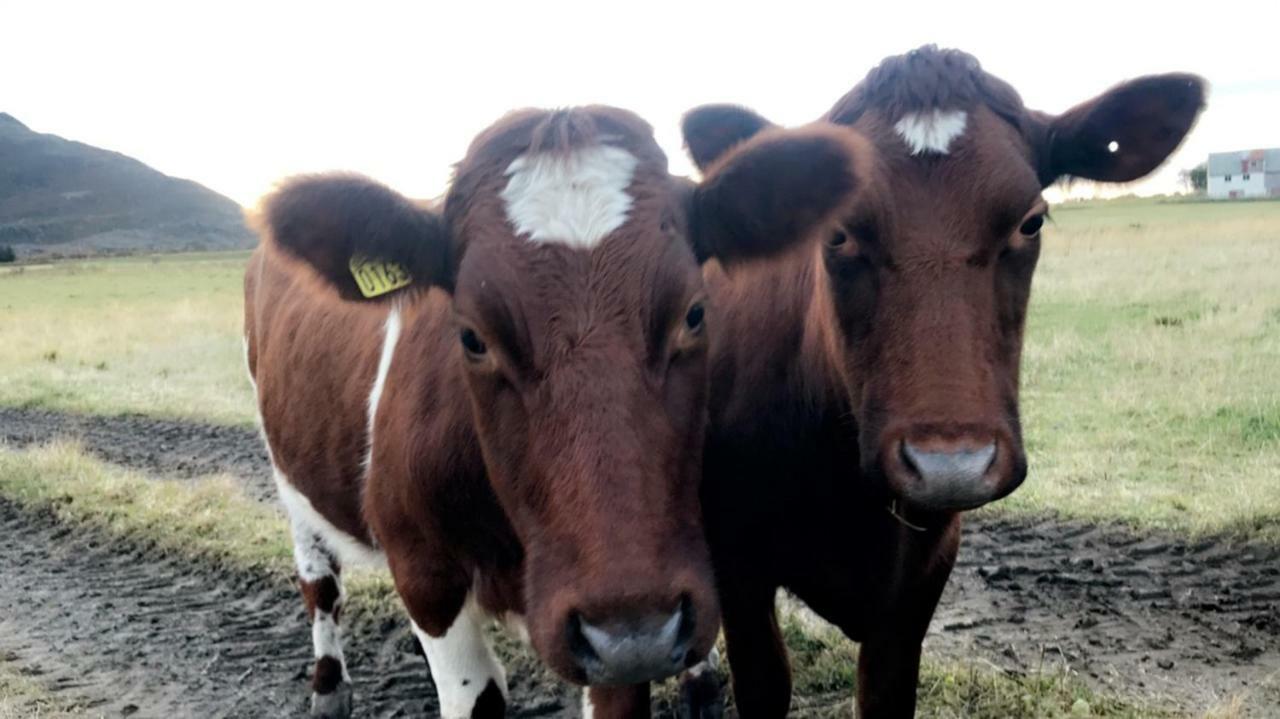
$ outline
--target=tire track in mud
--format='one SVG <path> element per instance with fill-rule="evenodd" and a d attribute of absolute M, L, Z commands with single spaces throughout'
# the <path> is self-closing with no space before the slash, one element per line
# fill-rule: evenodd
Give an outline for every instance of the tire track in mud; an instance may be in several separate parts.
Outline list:
<path fill-rule="evenodd" d="M 173 717 L 264 717 L 305 716 L 309 705 L 308 675 L 313 664 L 310 633 L 297 592 L 274 578 L 206 566 L 141 545 L 128 545 L 90 530 L 65 526 L 51 512 L 27 509 L 0 497 L 0 573 L 5 588 L 0 594 L 0 660 L 17 664 L 56 694 L 69 691 L 85 707 L 104 716 Z M 343 629 L 355 691 L 356 716 L 388 717 L 439 715 L 427 669 L 404 622 L 359 620 Z M 562 716 L 568 703 L 561 687 L 535 687 L 515 677 L 511 688 L 517 717 Z"/>
<path fill-rule="evenodd" d="M 1123 695 L 1170 699 L 1188 710 L 1200 710 L 1240 694 L 1249 694 L 1248 706 L 1280 708 L 1280 547 L 1211 539 L 1191 542 L 1172 534 L 1139 534 L 1118 527 L 1048 518 L 1005 518 L 979 515 L 967 520 L 960 558 L 925 645 L 932 653 L 965 661 L 980 657 L 1008 671 L 1023 672 L 1064 665 L 1099 685 Z M 60 436 L 79 438 L 90 454 L 178 481 L 221 471 L 239 477 L 251 497 L 275 502 L 267 460 L 256 430 L 132 416 L 108 418 L 19 409 L 0 409 L 0 441 L 21 447 Z M 385 627 L 348 631 L 352 665 L 360 707 L 370 709 L 378 695 L 411 683 L 415 703 L 384 708 L 414 714 L 430 694 L 421 660 L 411 656 L 413 643 L 401 626 L 389 637 Z M 309 645 L 299 603 L 291 590 L 276 590 L 274 631 L 280 631 L 281 616 L 293 617 L 289 636 L 250 634 L 243 650 L 300 657 L 294 670 L 275 669 L 289 689 L 270 689 L 290 711 L 305 703 L 306 687 L 301 675 Z M 234 600 L 245 592 L 212 587 L 226 579 L 206 576 L 204 590 Z M 117 619 L 109 633 L 133 631 Z M 192 573 L 165 560 L 176 577 Z"/>

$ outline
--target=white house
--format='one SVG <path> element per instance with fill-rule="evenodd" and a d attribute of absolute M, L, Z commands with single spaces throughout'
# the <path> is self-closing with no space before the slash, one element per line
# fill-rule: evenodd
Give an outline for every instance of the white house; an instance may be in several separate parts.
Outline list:
<path fill-rule="evenodd" d="M 1208 161 L 1208 197 L 1216 199 L 1232 199 L 1258 197 L 1280 197 L 1280 149 L 1260 149 L 1222 153 L 1210 153 Z"/>

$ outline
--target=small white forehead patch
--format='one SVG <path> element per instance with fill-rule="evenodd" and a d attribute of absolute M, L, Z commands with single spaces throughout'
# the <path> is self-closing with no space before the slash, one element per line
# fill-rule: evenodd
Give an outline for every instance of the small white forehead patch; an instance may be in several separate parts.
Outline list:
<path fill-rule="evenodd" d="M 509 181 L 501 194 L 506 206 L 506 215 L 519 233 L 536 242 L 560 242 L 576 248 L 590 249 L 625 222 L 634 199 L 626 192 L 639 160 L 626 150 L 608 145 L 595 145 L 575 149 L 568 153 L 543 153 L 522 155 L 513 161 L 505 171 Z"/>
<path fill-rule="evenodd" d="M 893 127 L 911 150 L 912 156 L 927 153 L 947 154 L 953 140 L 963 134 L 967 124 L 967 114 L 963 111 L 954 110 L 950 111 L 933 110 L 920 113 L 913 113 L 903 116 Z"/>

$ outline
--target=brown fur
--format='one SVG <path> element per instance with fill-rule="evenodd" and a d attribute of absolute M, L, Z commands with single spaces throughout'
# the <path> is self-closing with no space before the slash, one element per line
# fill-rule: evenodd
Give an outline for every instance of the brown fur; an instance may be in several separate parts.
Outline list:
<path fill-rule="evenodd" d="M 772 262 L 707 272 L 712 295 L 723 313 L 712 351 L 711 427 L 705 453 L 703 505 L 716 571 L 737 704 L 743 717 L 781 717 L 789 707 L 789 670 L 772 603 L 777 587 L 787 588 L 861 644 L 858 691 L 860 717 L 910 717 L 914 709 L 920 645 L 959 548 L 961 505 L 910 506 L 901 498 L 914 477 L 901 458 L 903 441 L 941 452 L 996 442 L 996 461 L 983 480 L 986 502 L 1016 489 L 1026 473 L 1018 411 L 1018 376 L 1024 319 L 1040 238 L 1019 233 L 1024 221 L 1042 212 L 1041 188 L 1062 174 L 1114 179 L 1156 167 L 1184 136 L 1202 105 L 1203 86 L 1189 75 L 1136 80 L 1056 118 L 1026 111 L 1016 93 L 961 52 L 925 49 L 889 60 L 835 105 L 826 119 L 873 147 L 859 176 L 862 189 L 836 224 L 807 235 L 802 250 Z M 740 143 L 771 123 L 740 108 L 710 105 L 688 115 L 685 138 L 696 161 L 713 168 L 717 152 L 733 153 L 724 133 L 741 132 Z M 911 155 L 892 127 L 904 113 L 935 109 L 965 109 L 969 126 L 946 155 Z M 1120 137 L 1120 152 L 1112 155 L 1098 138 Z"/>
<path fill-rule="evenodd" d="M 772 232 L 738 241 L 723 229 L 751 220 L 751 210 L 715 198 L 736 198 L 797 161 L 808 164 L 820 190 L 796 185 L 753 223 L 768 230 L 781 221 L 801 235 L 850 203 L 859 146 L 827 131 L 787 131 L 758 142 L 697 187 L 667 173 L 666 160 L 644 122 L 622 110 L 596 108 L 515 112 L 478 136 L 459 166 L 441 212 L 414 205 L 374 182 L 350 176 L 313 176 L 291 181 L 264 203 L 259 222 L 265 238 L 246 276 L 246 321 L 250 369 L 258 383 L 264 425 L 276 465 L 325 517 L 345 532 L 385 552 L 397 590 L 416 624 L 434 637 L 446 633 L 473 588 L 483 609 L 525 614 L 534 648 L 556 671 L 575 682 L 584 679 L 564 638 L 572 613 L 592 623 L 648 612 L 671 612 L 684 600 L 695 623 L 690 662 L 704 655 L 717 634 L 718 612 L 698 498 L 707 398 L 707 333 L 686 326 L 687 311 L 706 296 L 695 247 L 723 260 L 766 254 Z M 638 157 L 628 221 L 590 251 L 516 237 L 499 196 L 511 161 L 531 149 L 560 153 L 593 141 L 606 141 Z M 352 254 L 401 263 L 417 282 L 388 298 L 399 303 L 403 328 L 374 422 L 369 471 L 362 466 L 368 439 L 366 405 L 378 362 L 388 301 L 340 302 L 357 296 L 346 266 Z M 647 707 L 647 687 L 601 690 L 600 701 L 628 717 Z M 483 356 L 465 354 L 458 338 L 471 331 L 488 347 Z M 779 213 L 788 198 L 808 209 L 801 219 Z"/>

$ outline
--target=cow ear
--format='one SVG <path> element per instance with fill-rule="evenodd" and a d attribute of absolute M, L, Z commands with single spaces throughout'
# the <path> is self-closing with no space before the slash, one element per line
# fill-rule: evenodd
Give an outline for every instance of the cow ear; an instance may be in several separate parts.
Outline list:
<path fill-rule="evenodd" d="M 866 182 L 871 154 L 868 144 L 852 129 L 821 123 L 795 129 L 767 129 L 735 148 L 708 168 L 700 185 L 693 191 L 692 232 L 696 254 L 702 262 L 713 257 L 725 263 L 777 254 L 809 238 L 817 230 L 835 224 L 840 216 L 851 209 L 857 193 Z"/>
<path fill-rule="evenodd" d="M 1106 182 L 1128 182 L 1141 178 L 1154 170 L 1177 148 L 1194 124 L 1205 103 L 1205 81 L 1191 74 L 1167 74 L 1139 78 L 1119 85 L 1097 97 L 1048 120 L 1047 147 L 1042 149 L 1041 180 L 1046 186 L 1062 176 L 1070 176 Z"/>
<path fill-rule="evenodd" d="M 346 300 L 383 300 L 413 288 L 422 289 L 432 285 L 452 289 L 452 268 L 450 244 L 445 225 L 439 214 L 419 206 L 380 183 L 355 175 L 311 175 L 289 179 L 261 202 L 255 221 L 266 242 L 309 265 Z"/>
<path fill-rule="evenodd" d="M 739 106 L 726 104 L 709 104 L 694 109 L 686 113 L 682 121 L 682 133 L 687 150 L 698 169 L 703 172 L 736 145 L 754 136 L 762 130 L 773 127 L 772 123 L 753 111 Z"/>

